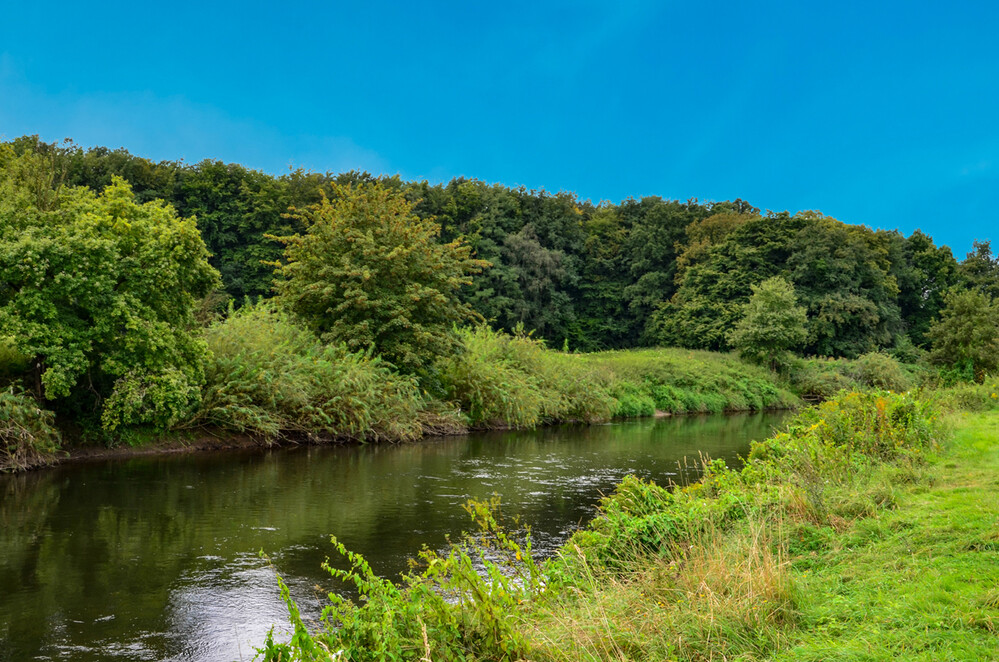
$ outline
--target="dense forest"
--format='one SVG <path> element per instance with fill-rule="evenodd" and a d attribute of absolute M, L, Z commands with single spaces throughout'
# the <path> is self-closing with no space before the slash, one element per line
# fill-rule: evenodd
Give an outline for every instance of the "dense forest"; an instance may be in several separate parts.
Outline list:
<path fill-rule="evenodd" d="M 809 314 L 806 354 L 853 357 L 873 350 L 927 344 L 926 332 L 942 307 L 945 293 L 954 286 L 969 284 L 993 296 L 999 294 L 999 263 L 985 240 L 962 262 L 919 230 L 909 235 L 844 223 L 816 212 L 765 212 L 742 200 L 719 202 L 680 201 L 651 197 L 595 205 L 564 192 L 553 194 L 459 178 L 441 186 L 361 173 L 317 173 L 295 170 L 279 177 L 219 161 L 155 163 L 126 151 L 43 143 L 36 137 L 21 137 L 9 143 L 17 153 L 40 153 L 51 163 L 55 184 L 104 190 L 117 174 L 129 183 L 139 203 L 162 199 L 174 207 L 180 217 L 194 217 L 228 296 L 237 304 L 273 294 L 273 263 L 284 247 L 269 237 L 303 231 L 305 225 L 288 210 L 315 204 L 337 184 L 378 181 L 405 194 L 419 218 L 433 218 L 441 225 L 443 241 L 464 236 L 477 256 L 493 265 L 461 291 L 461 297 L 495 327 L 509 331 L 521 325 L 554 345 L 585 351 L 661 344 L 715 350 L 730 349 L 725 337 L 755 285 L 775 275 L 789 279 Z"/>
<path fill-rule="evenodd" d="M 940 363 L 977 377 L 994 368 L 999 262 L 987 240 L 978 242 L 962 262 L 919 230 L 909 235 L 840 222 L 816 211 L 764 213 L 743 200 L 708 202 L 651 197 L 595 204 L 565 192 L 532 191 L 461 178 L 437 185 L 357 172 L 319 173 L 296 170 L 277 176 L 218 161 L 156 163 L 122 150 L 49 143 L 27 136 L 0 144 L 0 372 L 7 383 L 17 382 L 65 421 L 98 418 L 105 433 L 143 425 L 165 430 L 183 422 L 224 423 L 209 412 L 238 412 L 250 386 L 234 394 L 223 383 L 245 373 L 233 366 L 256 350 L 225 359 L 240 342 L 294 348 L 298 368 L 271 366 L 269 375 L 327 362 L 333 372 L 354 361 L 374 383 L 401 372 L 405 400 L 421 391 L 446 401 L 469 370 L 447 359 L 462 342 L 456 325 L 485 322 L 493 329 L 575 353 L 657 346 L 720 351 L 735 349 L 753 330 L 736 331 L 753 297 L 784 297 L 801 318 L 782 346 L 802 356 L 855 358 L 878 351 L 914 363 L 934 348 Z M 229 427 L 257 430 L 312 429 L 317 404 L 335 397 L 317 392 L 306 397 L 298 422 L 233 423 Z M 333 425 L 383 428 L 406 413 Z M 369 219 L 344 230 L 341 218 Z M 957 329 L 969 315 L 981 322 Z"/>

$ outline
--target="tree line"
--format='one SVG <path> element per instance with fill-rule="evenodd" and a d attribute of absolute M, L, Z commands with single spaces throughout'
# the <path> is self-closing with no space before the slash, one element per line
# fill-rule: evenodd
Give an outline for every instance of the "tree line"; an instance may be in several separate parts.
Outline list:
<path fill-rule="evenodd" d="M 975 250 L 959 263 L 950 250 L 918 230 L 909 235 L 847 224 L 813 211 L 764 213 L 743 200 L 711 202 L 669 200 L 654 196 L 595 204 L 565 192 L 532 191 L 461 178 L 437 185 L 357 172 L 319 173 L 296 170 L 277 176 L 210 159 L 196 164 L 151 161 L 122 150 L 45 143 L 33 136 L 10 141 L 15 152 L 40 154 L 50 161 L 57 182 L 102 191 L 116 174 L 130 184 L 138 203 L 161 199 L 173 206 L 180 217 L 195 217 L 227 296 L 237 303 L 273 295 L 273 265 L 285 248 L 272 238 L 304 232 L 308 221 L 295 212 L 336 196 L 337 186 L 376 182 L 405 196 L 420 219 L 434 219 L 441 227 L 441 243 L 463 237 L 476 257 L 491 264 L 460 291 L 461 300 L 499 329 L 528 328 L 551 345 L 586 351 L 657 344 L 719 350 L 731 349 L 728 337 L 755 285 L 778 275 L 792 284 L 808 315 L 807 336 L 801 349 L 806 354 L 853 357 L 878 349 L 928 345 L 927 333 L 951 287 L 972 287 L 992 296 L 999 294 L 999 265 L 988 242 L 975 242 Z"/>

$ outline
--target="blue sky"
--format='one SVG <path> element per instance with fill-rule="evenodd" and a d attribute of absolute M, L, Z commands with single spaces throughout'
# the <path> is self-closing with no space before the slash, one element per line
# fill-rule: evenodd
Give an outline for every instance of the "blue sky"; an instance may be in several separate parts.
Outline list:
<path fill-rule="evenodd" d="M 79 144 L 119 147 L 153 159 L 221 159 L 279 174 L 291 166 L 324 171 L 358 169 L 438 182 L 462 175 L 515 186 L 571 191 L 595 202 L 647 195 L 708 200 L 742 198 L 765 210 L 816 209 L 847 222 L 910 232 L 919 227 L 963 258 L 974 238 L 999 240 L 999 3 L 977 2 L 464 2 L 269 3 L 182 1 L 170 3 L 4 3 L 0 34 L 0 137 L 38 134 L 49 142 L 71 137 Z"/>

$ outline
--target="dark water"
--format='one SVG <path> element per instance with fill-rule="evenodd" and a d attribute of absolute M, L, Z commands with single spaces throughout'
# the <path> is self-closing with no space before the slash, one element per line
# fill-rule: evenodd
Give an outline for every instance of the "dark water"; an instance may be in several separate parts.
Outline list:
<path fill-rule="evenodd" d="M 577 526 L 593 517 L 595 502 L 629 472 L 660 481 L 682 481 L 682 460 L 704 454 L 734 460 L 747 451 L 750 440 L 766 437 L 783 416 L 772 414 L 673 418 L 588 427 L 565 427 L 434 440 L 403 446 L 316 448 L 146 458 L 62 467 L 29 475 L 0 477 L 0 659 L 249 661 L 271 625 L 286 622 L 287 612 L 278 595 L 275 572 L 282 574 L 309 615 L 317 614 L 321 603 L 314 586 L 332 586 L 319 564 L 332 552 L 330 533 L 367 558 L 376 572 L 395 578 L 423 543 L 436 548 L 471 524 L 461 505 L 469 498 L 501 494 L 504 513 L 517 514 L 533 528 L 536 550 L 550 554 Z M 259 549 L 270 555 L 272 566 L 258 557 Z"/>

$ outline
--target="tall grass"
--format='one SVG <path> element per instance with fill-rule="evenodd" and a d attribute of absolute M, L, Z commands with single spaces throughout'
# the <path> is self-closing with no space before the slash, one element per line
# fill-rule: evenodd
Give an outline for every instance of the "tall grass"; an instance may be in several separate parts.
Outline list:
<path fill-rule="evenodd" d="M 289 644 L 267 643 L 264 659 L 332 659 L 326 652 L 339 651 L 336 659 L 461 660 L 622 660 L 763 660 L 787 646 L 799 633 L 799 596 L 788 559 L 800 544 L 892 506 L 892 485 L 919 472 L 939 430 L 933 407 L 909 394 L 852 393 L 802 413 L 786 431 L 754 446 L 742 470 L 732 470 L 719 461 L 706 463 L 701 481 L 675 490 L 629 476 L 601 503 L 599 516 L 585 529 L 575 533 L 556 556 L 539 567 L 529 560 L 530 549 L 499 529 L 484 504 L 469 506 L 493 545 L 474 535 L 444 553 L 424 552 L 422 570 L 406 577 L 400 587 L 373 576 L 365 561 L 341 548 L 353 569 L 333 573 L 355 584 L 364 598 L 356 603 L 335 597 L 320 634 L 307 631 L 285 591 L 297 632 Z"/>
<path fill-rule="evenodd" d="M 0 391 L 0 471 L 16 471 L 51 463 L 61 444 L 61 435 L 55 426 L 53 413 L 40 407 L 35 399 L 30 395 L 10 387 Z"/>
<path fill-rule="evenodd" d="M 579 355 L 550 350 L 543 343 L 521 334 L 510 335 L 483 327 L 460 330 L 464 351 L 441 362 L 440 369 L 447 396 L 459 403 L 473 427 L 532 427 L 539 424 L 566 421 L 594 422 L 620 418 L 654 415 L 658 411 L 669 413 L 693 413 L 754 410 L 795 407 L 801 402 L 793 393 L 778 385 L 775 374 L 744 362 L 733 355 L 675 349 L 632 350 Z"/>
<path fill-rule="evenodd" d="M 759 410 L 771 408 L 791 408 L 800 404 L 800 400 L 792 393 L 778 384 L 778 377 L 768 370 L 745 362 L 734 355 L 672 348 L 603 352 L 581 355 L 580 360 L 597 371 L 608 390 L 618 401 L 617 416 L 627 416 L 634 410 L 646 415 L 650 404 L 657 410 L 669 413 L 694 413 Z"/>
<path fill-rule="evenodd" d="M 459 330 L 463 351 L 442 361 L 440 367 L 447 397 L 458 402 L 473 427 L 533 427 L 540 424 L 568 421 L 598 422 L 610 419 L 616 407 L 616 400 L 609 394 L 596 370 L 576 356 L 548 350 L 542 342 L 522 334 L 510 335 L 481 326 L 476 328 Z"/>
<path fill-rule="evenodd" d="M 360 353 L 351 353 L 341 346 L 324 346 L 307 330 L 297 325 L 284 313 L 268 304 L 244 307 L 206 330 L 211 357 L 207 370 L 201 410 L 186 425 L 209 425 L 232 431 L 251 433 L 270 438 L 292 435 L 306 436 L 320 440 L 328 439 L 381 440 L 395 441 L 415 439 L 422 434 L 421 415 L 423 400 L 414 381 L 397 374 L 379 359 Z"/>

